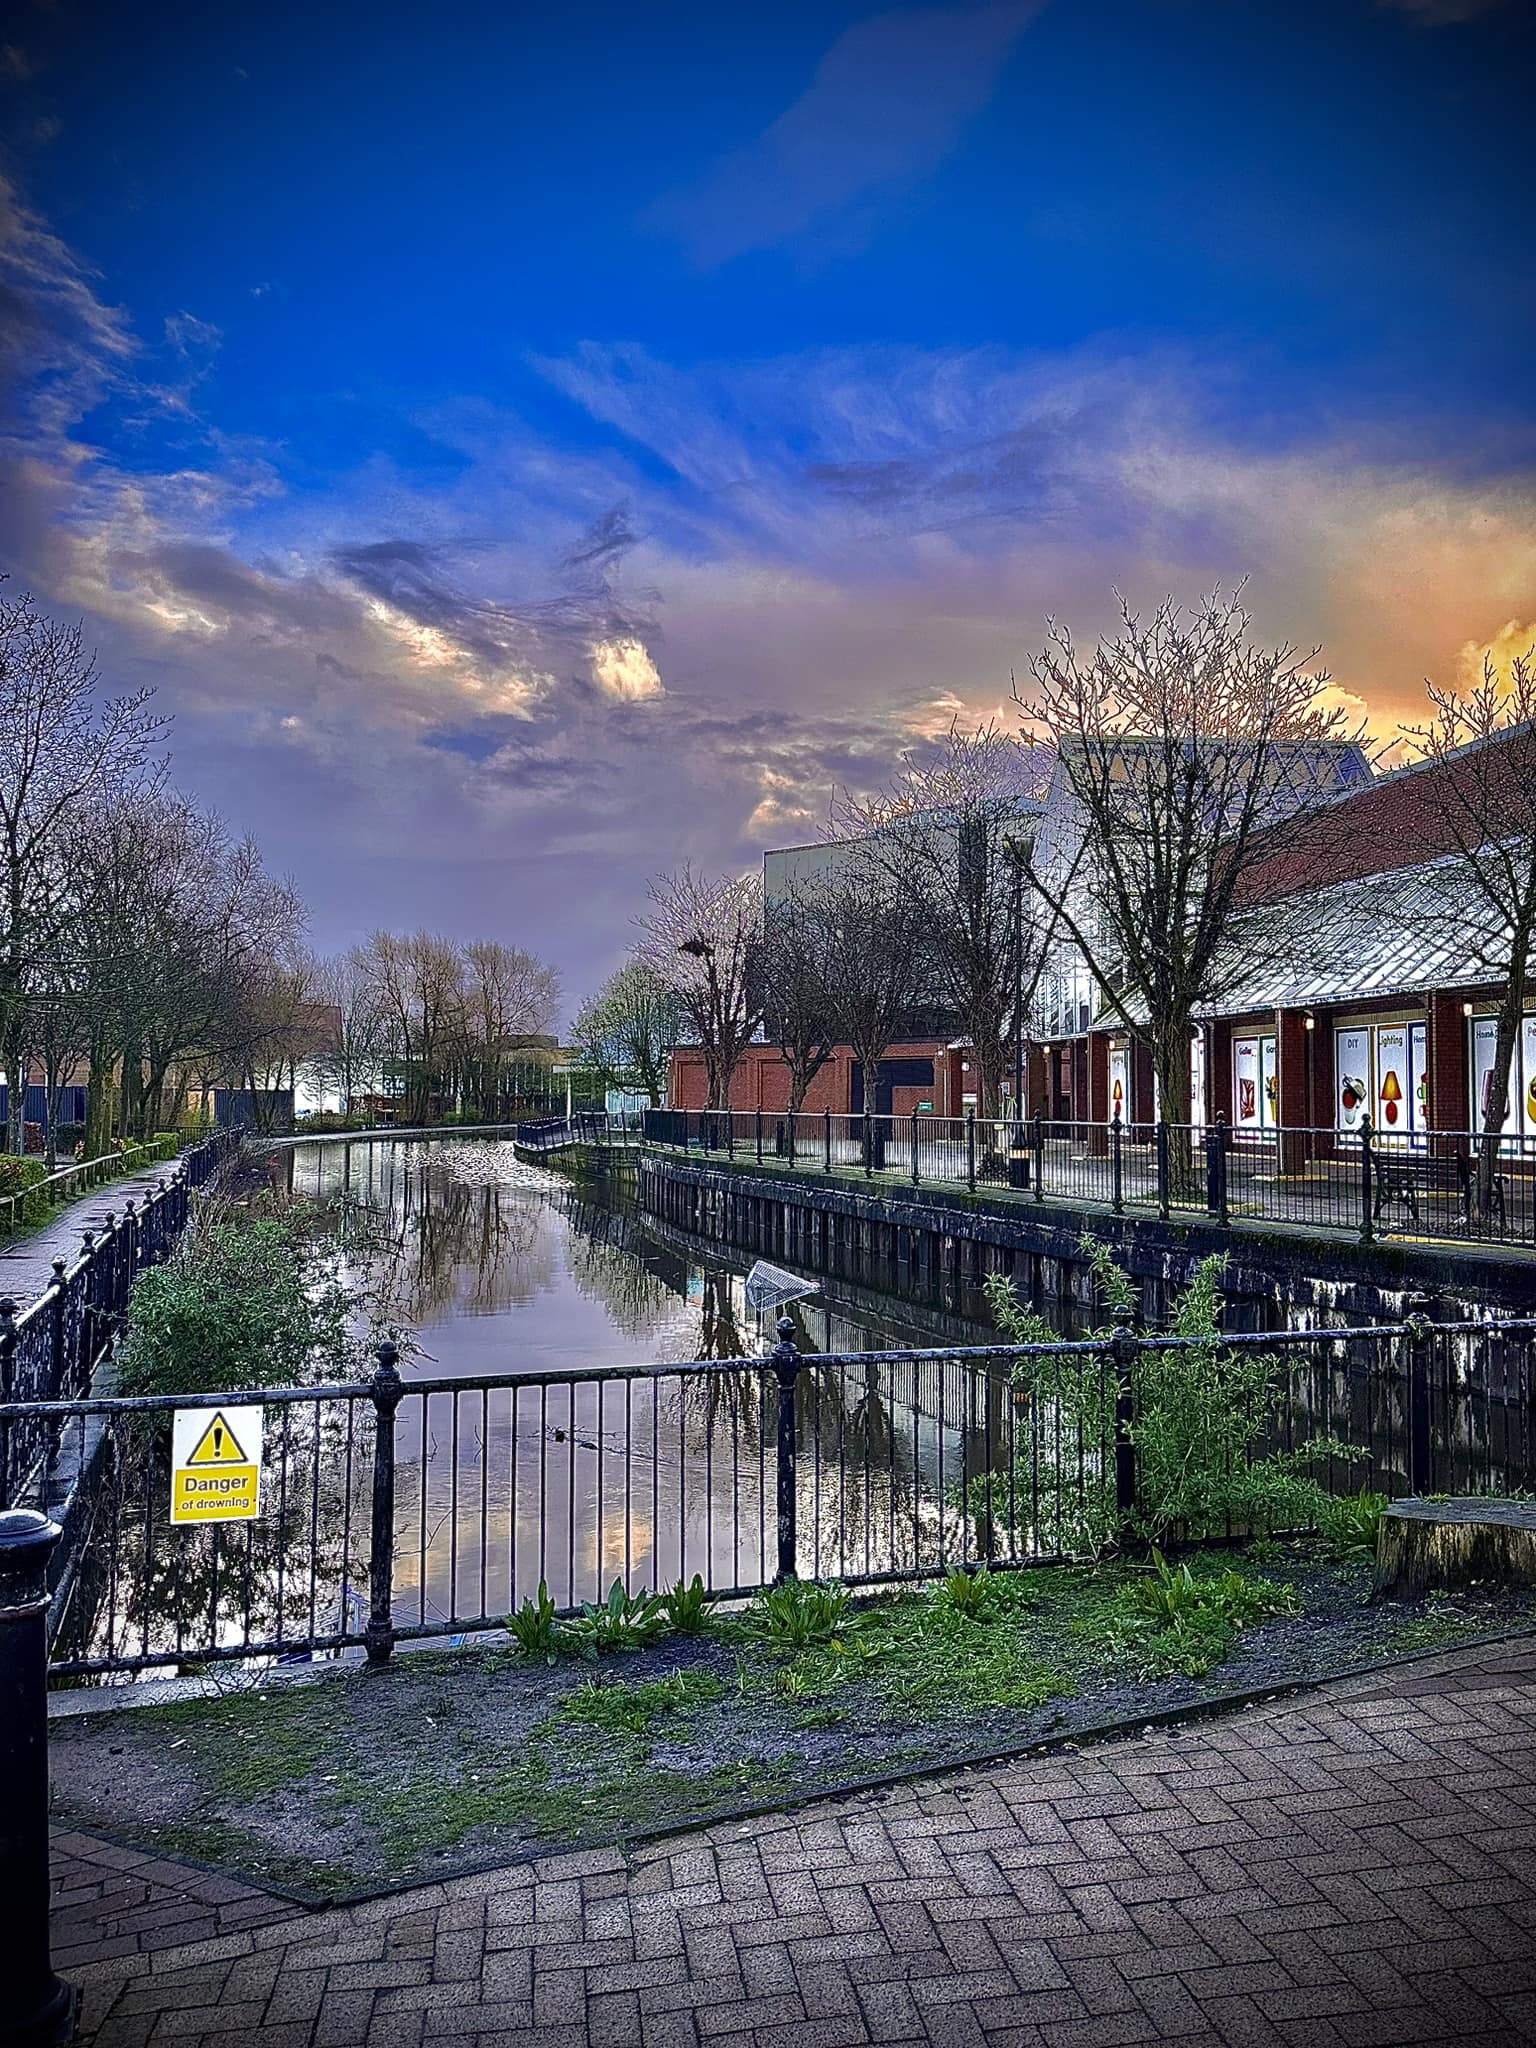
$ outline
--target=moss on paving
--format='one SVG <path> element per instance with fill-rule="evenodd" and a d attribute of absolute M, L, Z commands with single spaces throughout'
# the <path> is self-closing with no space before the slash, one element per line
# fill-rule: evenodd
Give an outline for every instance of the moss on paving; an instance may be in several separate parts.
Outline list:
<path fill-rule="evenodd" d="M 1188 1707 L 1230 1690 L 1266 1688 L 1536 1620 L 1536 1596 L 1511 1590 L 1427 1603 L 1368 1606 L 1369 1562 L 1331 1557 L 1313 1545 L 1267 1546 L 1257 1561 L 1214 1551 L 1190 1558 L 1191 1586 L 1172 1589 L 1173 1620 L 1150 1609 L 1146 1568 L 1123 1563 L 998 1575 L 985 1585 L 975 1615 L 933 1588 L 846 1606 L 815 1642 L 793 1647 L 766 1634 L 762 1615 L 718 1615 L 709 1631 L 589 1662 L 564 1656 L 552 1667 L 504 1648 L 409 1652 L 382 1671 L 353 1664 L 300 1683 L 261 1674 L 247 1690 L 54 1724 L 55 1802 L 76 1821 L 329 1898 L 552 1848 L 605 1843 L 866 1778 Z"/>

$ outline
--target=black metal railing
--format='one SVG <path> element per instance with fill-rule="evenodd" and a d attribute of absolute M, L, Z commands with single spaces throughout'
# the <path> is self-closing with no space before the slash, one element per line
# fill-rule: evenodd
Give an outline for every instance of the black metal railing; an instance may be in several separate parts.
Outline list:
<path fill-rule="evenodd" d="M 50 1284 L 35 1301 L 21 1308 L 11 1296 L 0 1297 L 0 1403 L 52 1403 L 86 1396 L 96 1368 L 123 1326 L 136 1273 L 167 1258 L 186 1225 L 191 1191 L 204 1186 L 239 1141 L 233 1133 L 217 1132 L 190 1148 L 142 1200 L 127 1198 L 120 1213 L 108 1209 L 102 1229 L 84 1233 L 82 1249 L 73 1261 L 55 1257 Z M 5 1421 L 0 1408 L 0 1508 L 17 1504 L 52 1452 L 53 1442 L 48 1427 L 34 1420 Z"/>
<path fill-rule="evenodd" d="M 1106 1338 L 1036 1345 L 802 1354 L 786 1320 L 768 1357 L 607 1369 L 403 1378 L 387 1345 L 369 1382 L 200 1396 L 7 1404 L 0 1428 L 50 1441 L 89 1474 L 71 1572 L 53 1605 L 53 1658 L 61 1675 L 129 1671 L 196 1660 L 305 1656 L 359 1646 L 383 1660 L 397 1641 L 494 1629 L 543 1582 L 562 1611 L 603 1597 L 616 1578 L 632 1591 L 666 1588 L 697 1573 L 717 1595 L 746 1594 L 791 1572 L 859 1584 L 919 1579 L 974 1565 L 1033 1567 L 1097 1552 L 1135 1524 L 1143 1487 L 1140 1434 L 1148 1372 L 1192 1340 L 1134 1333 L 1126 1319 Z M 1270 1359 L 1270 1398 L 1249 1453 L 1318 1446 L 1312 1474 L 1336 1493 L 1519 1492 L 1536 1482 L 1536 1318 L 1495 1324 L 1435 1323 L 1417 1315 L 1400 1324 L 1227 1336 L 1222 1344 Z M 265 1415 L 261 1517 L 229 1528 L 171 1526 L 171 1413 L 259 1403 Z"/>
<path fill-rule="evenodd" d="M 560 1150 L 573 1145 L 611 1146 L 633 1143 L 641 1131 L 641 1112 L 577 1111 L 566 1117 L 554 1117 L 520 1123 L 516 1128 L 516 1142 L 527 1149 L 543 1152 Z"/>
<path fill-rule="evenodd" d="M 1222 1117 L 1207 1125 L 1073 1121 L 1036 1115 L 1026 1120 L 871 1113 L 655 1110 L 642 1113 L 645 1142 L 734 1161 L 824 1174 L 851 1173 L 910 1187 L 939 1186 L 996 1189 L 1109 1210 L 1202 1213 L 1224 1222 L 1242 1218 L 1350 1233 L 1367 1242 L 1380 1234 L 1536 1246 L 1536 1136 L 1505 1138 L 1487 1195 L 1479 1194 L 1479 1134 L 1468 1132 L 1401 1133 L 1373 1127 L 1368 1117 L 1353 1132 L 1317 1127 L 1251 1130 L 1230 1127 Z"/>

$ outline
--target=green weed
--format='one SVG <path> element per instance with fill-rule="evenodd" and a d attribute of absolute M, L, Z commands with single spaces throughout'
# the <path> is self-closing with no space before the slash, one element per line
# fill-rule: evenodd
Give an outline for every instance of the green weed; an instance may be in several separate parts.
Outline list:
<path fill-rule="evenodd" d="M 555 1604 L 549 1594 L 546 1581 L 540 1580 L 536 1599 L 527 1596 L 518 1610 L 508 1618 L 507 1627 L 521 1655 L 553 1665 L 557 1660 L 559 1645 L 559 1628 Z"/>
<path fill-rule="evenodd" d="M 676 1587 L 659 1596 L 669 1628 L 678 1633 L 702 1633 L 711 1626 L 711 1605 L 701 1575 L 696 1573 L 688 1584 L 679 1581 Z"/>
<path fill-rule="evenodd" d="M 1386 1495 L 1363 1488 L 1357 1495 L 1330 1500 L 1323 1509 L 1320 1519 L 1320 1531 L 1337 1556 L 1348 1557 L 1365 1553 L 1375 1555 L 1380 1525 L 1388 1505 Z"/>
<path fill-rule="evenodd" d="M 850 1596 L 841 1586 L 789 1578 L 757 1594 L 750 1615 L 757 1627 L 772 1640 L 795 1648 L 832 1643 L 852 1622 Z"/>

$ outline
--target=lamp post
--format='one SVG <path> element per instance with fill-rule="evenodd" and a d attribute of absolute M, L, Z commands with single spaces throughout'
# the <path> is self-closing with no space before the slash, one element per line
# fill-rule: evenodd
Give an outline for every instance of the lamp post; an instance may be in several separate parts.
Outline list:
<path fill-rule="evenodd" d="M 1024 1112 L 1023 1091 L 1023 1013 L 1022 881 L 1025 848 L 1018 839 L 1010 836 L 1004 841 L 1013 869 L 1012 923 L 1012 944 L 1014 976 L 1013 1033 L 1013 1103 L 1016 1138 L 1021 1137 Z"/>

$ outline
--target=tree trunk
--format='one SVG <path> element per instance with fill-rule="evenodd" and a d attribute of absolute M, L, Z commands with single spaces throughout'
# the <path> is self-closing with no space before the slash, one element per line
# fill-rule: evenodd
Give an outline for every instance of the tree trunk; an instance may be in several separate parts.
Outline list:
<path fill-rule="evenodd" d="M 1168 1125 L 1168 1166 L 1170 1195 L 1188 1197 L 1198 1190 L 1191 1128 L 1192 1066 L 1190 1018 L 1186 1014 L 1165 1022 L 1153 1039 L 1154 1070 L 1157 1078 L 1160 1116 Z"/>
<path fill-rule="evenodd" d="M 1380 1526 L 1373 1598 L 1418 1598 L 1431 1591 L 1464 1588 L 1476 1583 L 1536 1585 L 1536 1504 L 1477 1497 L 1442 1501 L 1406 1500 L 1389 1505 Z"/>
<path fill-rule="evenodd" d="M 6 1150 L 18 1156 L 24 1152 L 26 1075 L 24 1069 L 23 1029 L 20 1006 L 11 1006 L 6 1018 L 3 1043 L 0 1047 L 0 1060 L 9 1084 Z"/>
<path fill-rule="evenodd" d="M 1472 1200 L 1474 1222 L 1487 1223 L 1492 1215 L 1494 1189 L 1508 1103 L 1509 1081 L 1524 1005 L 1523 978 L 1512 973 L 1499 1009 L 1493 1062 L 1485 1081 L 1485 1100 Z"/>

